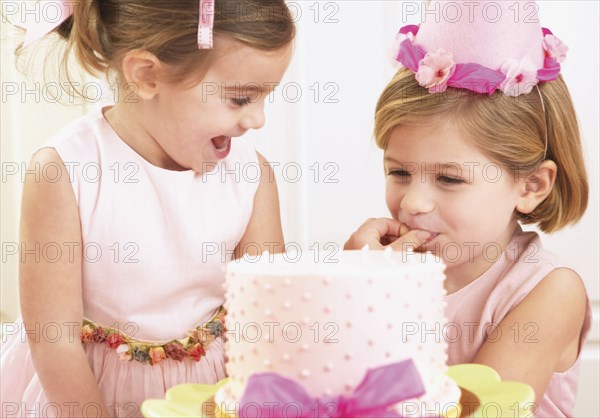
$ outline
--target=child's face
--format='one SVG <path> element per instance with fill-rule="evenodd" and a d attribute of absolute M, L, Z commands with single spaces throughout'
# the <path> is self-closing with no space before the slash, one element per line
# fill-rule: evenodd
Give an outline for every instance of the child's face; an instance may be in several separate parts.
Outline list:
<path fill-rule="evenodd" d="M 493 262 L 508 242 L 517 223 L 513 215 L 519 193 L 518 184 L 510 172 L 488 158 L 469 142 L 463 139 L 461 133 L 453 123 L 446 122 L 437 126 L 426 125 L 418 126 L 399 126 L 392 133 L 385 154 L 386 182 L 386 202 L 393 218 L 405 223 L 411 229 L 421 229 L 437 234 L 420 249 L 424 251 L 431 251 L 446 261 L 449 270 L 461 266 L 478 270 L 488 262 Z M 471 267 L 465 266 L 470 261 Z"/>
<path fill-rule="evenodd" d="M 290 62 L 292 46 L 290 45 L 281 50 L 272 52 L 265 52 L 245 46 L 236 46 L 219 58 L 212 64 L 202 82 L 193 88 L 187 90 L 180 86 L 170 85 L 163 85 L 152 104 L 151 115 L 155 115 L 154 121 L 150 122 L 151 135 L 170 159 L 182 168 L 191 169 L 202 174 L 212 170 L 215 163 L 228 155 L 231 148 L 231 138 L 243 135 L 248 129 L 260 129 L 265 124 L 264 107 L 265 99 L 280 81 Z"/>

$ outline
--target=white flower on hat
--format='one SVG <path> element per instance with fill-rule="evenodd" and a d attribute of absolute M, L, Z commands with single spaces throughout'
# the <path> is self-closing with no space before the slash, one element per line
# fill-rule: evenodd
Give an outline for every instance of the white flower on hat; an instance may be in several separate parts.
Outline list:
<path fill-rule="evenodd" d="M 529 58 L 525 57 L 518 61 L 512 58 L 504 63 L 501 68 L 501 72 L 506 76 L 505 80 L 501 83 L 500 88 L 506 95 L 514 97 L 518 96 L 521 94 L 528 94 L 539 81 L 537 77 L 537 68 Z"/>

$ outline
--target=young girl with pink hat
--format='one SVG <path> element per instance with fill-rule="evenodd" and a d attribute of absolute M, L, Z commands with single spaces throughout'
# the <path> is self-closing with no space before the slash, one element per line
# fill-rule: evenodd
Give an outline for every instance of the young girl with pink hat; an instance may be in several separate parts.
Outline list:
<path fill-rule="evenodd" d="M 576 115 L 566 84 L 559 73 L 568 48 L 548 29 L 539 26 L 536 10 L 523 11 L 535 2 L 452 2 L 454 13 L 441 13 L 451 2 L 433 1 L 428 4 L 424 23 L 401 28 L 395 58 L 402 66 L 380 96 L 375 115 L 376 144 L 384 150 L 386 200 L 392 219 L 369 219 L 346 242 L 346 249 L 360 248 L 364 245 L 433 252 L 446 263 L 446 312 L 453 334 L 444 336 L 449 343 L 448 364 L 479 363 L 494 367 L 504 380 L 527 382 L 536 392 L 536 405 L 528 405 L 537 416 L 570 416 L 574 407 L 580 353 L 591 324 L 590 303 L 580 276 L 564 260 L 544 249 L 536 232 L 523 232 L 521 224 L 537 225 L 543 232 L 553 232 L 579 220 L 587 207 L 588 187 Z M 502 411 L 505 416 L 515 411 Z"/>

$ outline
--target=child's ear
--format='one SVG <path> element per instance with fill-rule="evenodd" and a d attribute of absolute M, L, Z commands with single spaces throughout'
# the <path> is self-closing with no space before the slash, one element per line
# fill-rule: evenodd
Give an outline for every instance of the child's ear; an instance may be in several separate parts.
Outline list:
<path fill-rule="evenodd" d="M 142 99 L 149 100 L 155 96 L 158 90 L 158 79 L 161 68 L 161 62 L 155 55 L 147 51 L 141 50 L 132 50 L 126 54 L 122 61 L 122 69 L 125 80 L 128 86 L 133 86 L 135 94 Z"/>
<path fill-rule="evenodd" d="M 557 166 L 552 160 L 544 160 L 537 169 L 530 174 L 525 176 L 519 180 L 520 191 L 516 207 L 517 211 L 521 213 L 526 214 L 533 212 L 538 205 L 550 194 L 554 185 L 557 173 Z"/>

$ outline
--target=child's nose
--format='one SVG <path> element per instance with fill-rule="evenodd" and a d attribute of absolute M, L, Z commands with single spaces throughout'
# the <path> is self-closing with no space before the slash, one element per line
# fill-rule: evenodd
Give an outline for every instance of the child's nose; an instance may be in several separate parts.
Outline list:
<path fill-rule="evenodd" d="M 426 190 L 426 187 L 422 187 L 411 185 L 402 198 L 400 204 L 400 209 L 412 215 L 415 215 L 421 213 L 430 213 L 434 208 L 434 203 L 432 198 L 430 198 Z"/>
<path fill-rule="evenodd" d="M 263 103 L 257 103 L 249 106 L 247 110 L 243 114 L 241 118 L 239 123 L 241 127 L 245 130 L 252 129 L 259 129 L 263 127 L 265 123 L 265 119 Z"/>

